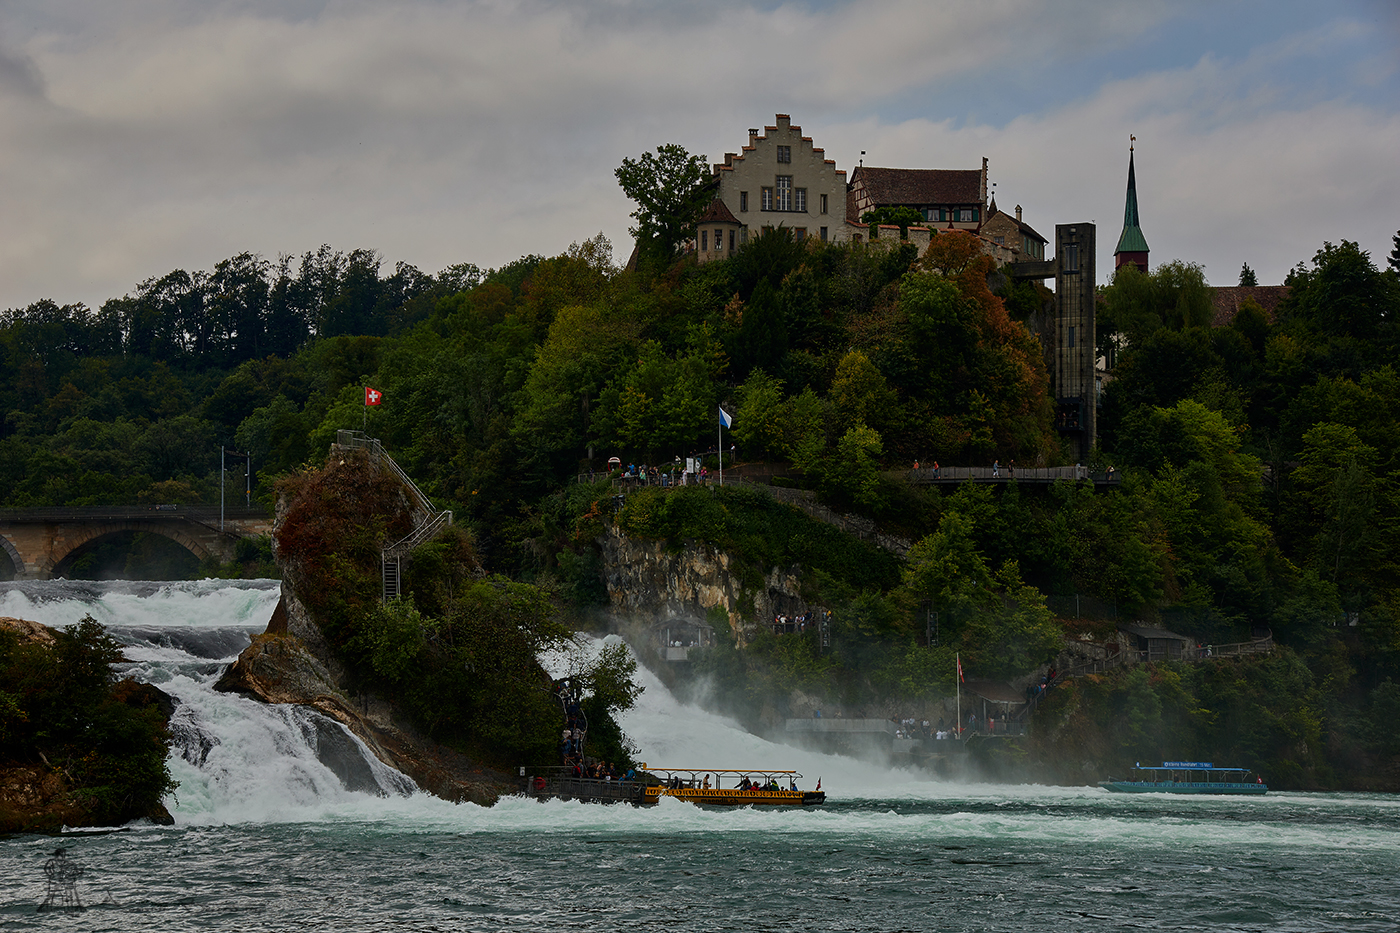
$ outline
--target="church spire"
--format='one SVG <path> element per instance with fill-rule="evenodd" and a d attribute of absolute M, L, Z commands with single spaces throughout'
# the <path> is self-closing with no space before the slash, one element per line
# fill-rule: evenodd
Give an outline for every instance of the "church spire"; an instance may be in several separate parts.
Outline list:
<path fill-rule="evenodd" d="M 1148 258 L 1149 248 L 1140 227 L 1135 177 L 1134 154 L 1135 136 L 1130 136 L 1130 159 L 1125 210 L 1124 226 L 1115 253 L 1115 269 L 1130 262 L 1136 265 L 1145 274 L 1148 270 Z"/>

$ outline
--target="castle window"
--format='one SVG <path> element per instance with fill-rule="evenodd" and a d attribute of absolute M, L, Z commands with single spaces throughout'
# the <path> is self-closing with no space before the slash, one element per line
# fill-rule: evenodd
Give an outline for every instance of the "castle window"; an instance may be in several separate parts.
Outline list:
<path fill-rule="evenodd" d="M 777 200 L 775 209 L 779 211 L 792 211 L 792 176 L 776 176 Z"/>
<path fill-rule="evenodd" d="M 773 199 L 773 189 L 770 187 L 763 187 L 761 190 L 761 211 L 770 211 L 774 210 Z"/>
<path fill-rule="evenodd" d="M 729 232 L 729 251 L 732 252 L 735 250 L 735 232 L 732 228 Z"/>
<path fill-rule="evenodd" d="M 820 228 L 820 239 L 824 242 L 828 241 L 828 228 L 824 226 Z"/>
<path fill-rule="evenodd" d="M 723 249 L 723 229 L 716 229 L 714 239 L 714 247 L 717 252 Z"/>
<path fill-rule="evenodd" d="M 791 163 L 791 146 L 781 146 L 777 146 L 777 161 L 780 163 Z"/>
<path fill-rule="evenodd" d="M 795 190 L 795 210 L 799 212 L 806 212 L 807 208 L 807 189 L 803 188 L 799 188 Z"/>
<path fill-rule="evenodd" d="M 1075 348 L 1076 331 L 1074 324 L 1067 327 L 1066 347 L 1069 349 Z"/>
<path fill-rule="evenodd" d="M 1065 254 L 1062 267 L 1064 273 L 1078 273 L 1079 269 L 1079 245 L 1076 243 L 1069 243 L 1065 245 Z"/>
<path fill-rule="evenodd" d="M 746 212 L 748 209 L 748 191 L 741 191 L 739 194 L 739 208 L 740 212 Z"/>
<path fill-rule="evenodd" d="M 945 218 L 943 218 L 941 209 L 934 207 L 925 210 L 925 220 L 932 222 L 938 222 Z"/>
<path fill-rule="evenodd" d="M 958 222 L 972 222 L 976 220 L 976 212 L 971 209 L 960 209 L 958 212 Z"/>
<path fill-rule="evenodd" d="M 820 197 L 820 212 L 824 214 L 828 213 L 828 195 L 823 193 Z"/>
<path fill-rule="evenodd" d="M 800 242 L 806 239 L 808 229 L 800 227 L 795 229 L 795 239 Z"/>
<path fill-rule="evenodd" d="M 708 232 L 703 230 L 701 232 L 701 243 L 700 248 L 702 252 L 708 250 Z"/>

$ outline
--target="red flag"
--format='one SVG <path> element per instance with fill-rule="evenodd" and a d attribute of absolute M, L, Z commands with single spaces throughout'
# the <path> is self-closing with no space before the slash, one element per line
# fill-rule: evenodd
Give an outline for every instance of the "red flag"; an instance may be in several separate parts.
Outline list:
<path fill-rule="evenodd" d="M 364 404 L 367 406 L 377 406 L 381 404 L 383 394 L 378 390 L 366 385 L 365 390 L 365 399 Z"/>
<path fill-rule="evenodd" d="M 959 682 L 965 682 L 964 676 L 959 657 L 957 660 L 957 670 L 958 678 Z"/>
<path fill-rule="evenodd" d="M 816 785 L 815 789 L 819 791 L 821 788 L 821 779 L 819 776 L 819 779 Z"/>

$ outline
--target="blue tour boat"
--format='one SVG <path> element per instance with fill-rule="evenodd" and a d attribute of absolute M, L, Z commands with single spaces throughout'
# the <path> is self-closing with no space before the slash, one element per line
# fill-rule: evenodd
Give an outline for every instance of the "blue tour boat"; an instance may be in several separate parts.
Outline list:
<path fill-rule="evenodd" d="M 1100 782 L 1100 786 L 1111 792 L 1126 793 L 1220 794 L 1227 795 L 1263 795 L 1269 789 L 1260 776 L 1250 779 L 1251 770 L 1244 768 L 1218 767 L 1209 762 L 1164 762 L 1158 767 L 1144 767 L 1139 764 L 1133 770 L 1141 773 L 1141 777 L 1129 780 L 1108 780 Z"/>

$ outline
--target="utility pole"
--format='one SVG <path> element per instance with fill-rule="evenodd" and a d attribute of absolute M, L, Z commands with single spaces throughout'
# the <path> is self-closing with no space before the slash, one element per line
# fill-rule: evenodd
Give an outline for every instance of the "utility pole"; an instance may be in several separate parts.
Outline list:
<path fill-rule="evenodd" d="M 220 494 L 220 532 L 224 532 L 225 490 L 225 479 L 226 475 L 225 454 L 225 449 L 221 443 L 221 471 Z"/>

